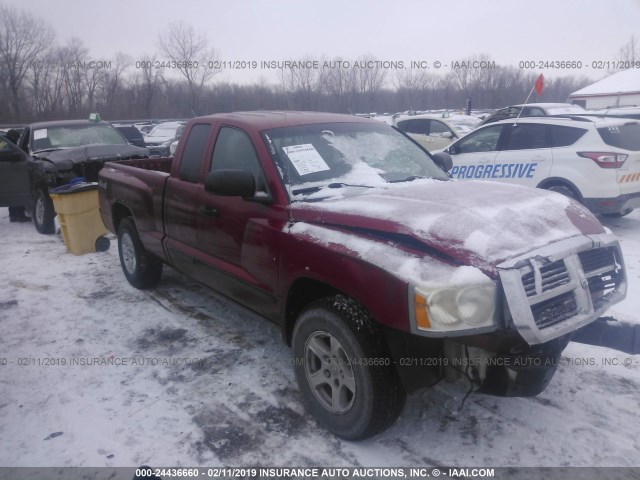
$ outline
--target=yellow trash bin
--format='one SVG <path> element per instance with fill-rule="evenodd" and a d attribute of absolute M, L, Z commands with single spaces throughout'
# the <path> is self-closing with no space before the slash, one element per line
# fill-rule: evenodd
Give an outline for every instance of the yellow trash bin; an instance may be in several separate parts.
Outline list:
<path fill-rule="evenodd" d="M 103 237 L 108 231 L 102 222 L 99 210 L 97 183 L 77 182 L 51 190 L 50 195 L 53 201 L 54 209 L 57 213 L 67 251 L 76 255 L 80 255 L 108 249 L 109 241 Z"/>

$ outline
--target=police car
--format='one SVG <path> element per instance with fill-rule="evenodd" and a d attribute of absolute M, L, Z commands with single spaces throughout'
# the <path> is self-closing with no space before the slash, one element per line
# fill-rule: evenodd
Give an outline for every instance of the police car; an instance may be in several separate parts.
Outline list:
<path fill-rule="evenodd" d="M 452 156 L 453 166 L 450 172 L 452 177 L 463 180 L 472 179 L 482 179 L 514 183 L 556 191 L 579 201 L 595 213 L 614 216 L 626 215 L 634 209 L 640 207 L 640 122 L 628 119 L 607 119 L 585 116 L 524 118 L 503 120 L 479 128 L 450 145 L 446 150 Z"/>

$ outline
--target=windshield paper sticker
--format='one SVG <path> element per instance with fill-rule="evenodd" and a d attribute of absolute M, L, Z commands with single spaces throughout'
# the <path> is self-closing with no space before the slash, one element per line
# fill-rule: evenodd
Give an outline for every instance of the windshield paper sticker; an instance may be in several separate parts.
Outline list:
<path fill-rule="evenodd" d="M 34 140 L 38 140 L 40 139 L 47 138 L 47 129 L 39 129 L 34 131 Z"/>
<path fill-rule="evenodd" d="M 450 172 L 451 177 L 461 179 L 465 178 L 486 179 L 515 178 L 533 178 L 538 162 L 524 164 L 502 164 L 488 165 L 454 166 Z"/>
<path fill-rule="evenodd" d="M 290 160 L 300 176 L 302 176 L 317 172 L 330 170 L 330 168 L 317 151 L 312 144 L 302 144 L 282 148 Z"/>

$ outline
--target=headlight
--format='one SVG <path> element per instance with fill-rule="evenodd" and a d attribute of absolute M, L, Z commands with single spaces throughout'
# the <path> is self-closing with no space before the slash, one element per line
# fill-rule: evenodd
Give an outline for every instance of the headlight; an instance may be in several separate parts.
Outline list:
<path fill-rule="evenodd" d="M 492 281 L 487 283 L 466 285 L 453 287 L 433 288 L 417 286 L 410 288 L 410 294 L 413 298 L 413 328 L 417 333 L 424 332 L 440 333 L 453 332 L 463 335 L 465 330 L 491 330 L 497 326 L 496 309 L 497 287 Z"/>

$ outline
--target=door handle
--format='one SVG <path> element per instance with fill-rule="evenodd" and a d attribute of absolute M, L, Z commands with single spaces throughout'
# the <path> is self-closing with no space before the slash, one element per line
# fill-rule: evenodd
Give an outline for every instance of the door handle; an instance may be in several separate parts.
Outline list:
<path fill-rule="evenodd" d="M 201 205 L 198 210 L 198 214 L 209 217 L 217 217 L 219 213 L 217 209 L 205 205 Z"/>

